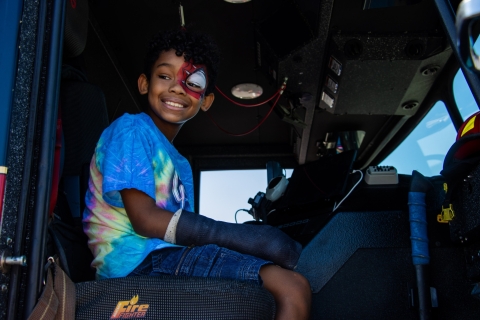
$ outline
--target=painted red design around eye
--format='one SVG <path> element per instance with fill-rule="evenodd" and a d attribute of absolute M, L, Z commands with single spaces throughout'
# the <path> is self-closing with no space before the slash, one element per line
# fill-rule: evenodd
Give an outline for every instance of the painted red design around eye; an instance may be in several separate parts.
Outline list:
<path fill-rule="evenodd" d="M 177 80 L 180 85 L 182 86 L 186 93 L 193 97 L 197 99 L 199 99 L 203 96 L 205 92 L 206 87 L 205 89 L 199 91 L 193 90 L 188 86 L 186 82 L 189 77 L 194 73 L 201 71 L 203 72 L 205 78 L 206 78 L 206 75 L 203 69 L 204 69 L 203 65 L 195 65 L 190 62 L 185 62 L 182 66 L 178 72 L 177 76 Z M 207 79 L 205 79 L 205 83 L 206 84 Z"/>

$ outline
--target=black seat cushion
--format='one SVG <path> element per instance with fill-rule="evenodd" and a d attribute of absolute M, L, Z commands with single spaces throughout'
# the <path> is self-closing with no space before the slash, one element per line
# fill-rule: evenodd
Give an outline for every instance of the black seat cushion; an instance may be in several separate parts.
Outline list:
<path fill-rule="evenodd" d="M 103 319 L 128 318 L 181 320 L 190 319 L 207 319 L 211 320 L 242 319 L 273 319 L 275 314 L 275 305 L 273 297 L 267 290 L 255 283 L 225 279 L 175 276 L 161 276 L 157 277 L 139 276 L 78 283 L 76 285 L 76 319 Z M 129 312 L 140 312 L 139 313 L 125 315 Z"/>

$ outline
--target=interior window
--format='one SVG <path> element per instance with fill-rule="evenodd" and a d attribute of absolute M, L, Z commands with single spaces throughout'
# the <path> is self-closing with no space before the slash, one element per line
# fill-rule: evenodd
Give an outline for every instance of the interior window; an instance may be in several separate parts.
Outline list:
<path fill-rule="evenodd" d="M 256 170 L 241 170 L 219 171 L 202 171 L 200 179 L 200 207 L 199 213 L 216 220 L 230 222 L 235 222 L 235 213 L 240 209 L 250 210 L 251 206 L 248 202 L 249 198 L 254 198 L 257 193 L 266 191 L 267 184 L 267 173 L 266 169 L 260 169 Z M 244 211 L 238 211 L 236 217 L 237 223 L 242 223 L 253 219 L 251 215 Z M 291 176 L 292 168 L 285 170 L 287 178 Z"/>
<path fill-rule="evenodd" d="M 475 112 L 480 111 L 476 103 L 472 93 L 467 83 L 462 70 L 460 68 L 454 79 L 453 84 L 453 89 L 455 101 L 464 120 Z"/>
<path fill-rule="evenodd" d="M 453 84 L 453 89 L 455 101 L 464 120 L 475 112 L 479 111 L 478 106 L 468 85 L 464 76 L 463 71 L 459 69 L 454 79 Z M 477 55 L 480 54 L 480 35 L 475 42 L 473 48 Z"/>
<path fill-rule="evenodd" d="M 442 169 L 444 157 L 456 138 L 456 131 L 451 120 L 444 103 L 439 100 L 424 118 L 410 134 L 380 165 L 390 165 L 395 167 L 400 174 L 411 174 L 414 169 L 426 176 L 430 176 L 439 175 Z"/>
<path fill-rule="evenodd" d="M 427 176 L 438 175 L 442 169 L 444 156 L 455 140 L 456 136 L 456 132 L 443 102 L 439 101 L 415 129 L 380 165 L 392 165 L 396 167 L 399 173 L 410 174 L 412 170 L 416 170 Z M 453 94 L 461 115 L 464 120 L 479 110 L 478 106 L 468 85 L 461 69 L 459 69 L 453 81 Z M 478 55 L 480 52 L 480 38 L 475 41 L 474 50 Z"/>

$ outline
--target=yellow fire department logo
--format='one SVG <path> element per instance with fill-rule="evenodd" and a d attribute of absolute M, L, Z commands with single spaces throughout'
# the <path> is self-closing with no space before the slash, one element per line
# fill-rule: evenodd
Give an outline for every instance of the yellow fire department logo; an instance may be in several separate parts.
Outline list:
<path fill-rule="evenodd" d="M 136 294 L 131 300 L 127 301 L 119 301 L 113 313 L 109 319 L 121 319 L 138 318 L 142 318 L 146 316 L 147 311 L 149 307 L 149 304 L 137 304 L 139 298 Z"/>

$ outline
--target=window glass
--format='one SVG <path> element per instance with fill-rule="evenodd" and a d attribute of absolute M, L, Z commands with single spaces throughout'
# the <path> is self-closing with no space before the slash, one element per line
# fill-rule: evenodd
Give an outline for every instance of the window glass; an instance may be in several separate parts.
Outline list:
<path fill-rule="evenodd" d="M 454 79 L 453 86 L 454 97 L 457 105 L 462 116 L 464 120 L 475 112 L 480 111 L 476 103 L 472 93 L 467 83 L 462 70 L 459 69 Z M 480 53 L 480 42 L 478 37 L 475 42 L 473 47 L 477 55 Z"/>
<path fill-rule="evenodd" d="M 457 105 L 462 116 L 464 120 L 475 112 L 480 111 L 476 103 L 472 93 L 467 83 L 462 70 L 460 68 L 454 79 L 453 86 L 454 97 Z"/>
<path fill-rule="evenodd" d="M 424 118 L 411 133 L 380 165 L 390 165 L 395 167 L 400 174 L 411 174 L 414 169 L 426 176 L 430 176 L 439 175 L 443 167 L 443 160 L 448 150 L 455 141 L 456 135 L 456 131 L 451 120 L 444 103 L 439 100 Z"/>
<path fill-rule="evenodd" d="M 240 170 L 218 171 L 201 171 L 199 213 L 219 221 L 235 222 L 235 212 L 240 209 L 250 210 L 251 206 L 248 202 L 249 198 L 254 198 L 258 191 L 266 193 L 267 181 L 267 173 L 266 169 L 261 169 L 257 170 Z M 252 215 L 240 210 L 237 214 L 237 222 L 241 223 L 245 221 L 253 220 Z M 286 169 L 286 177 L 290 177 L 293 169 Z"/>

